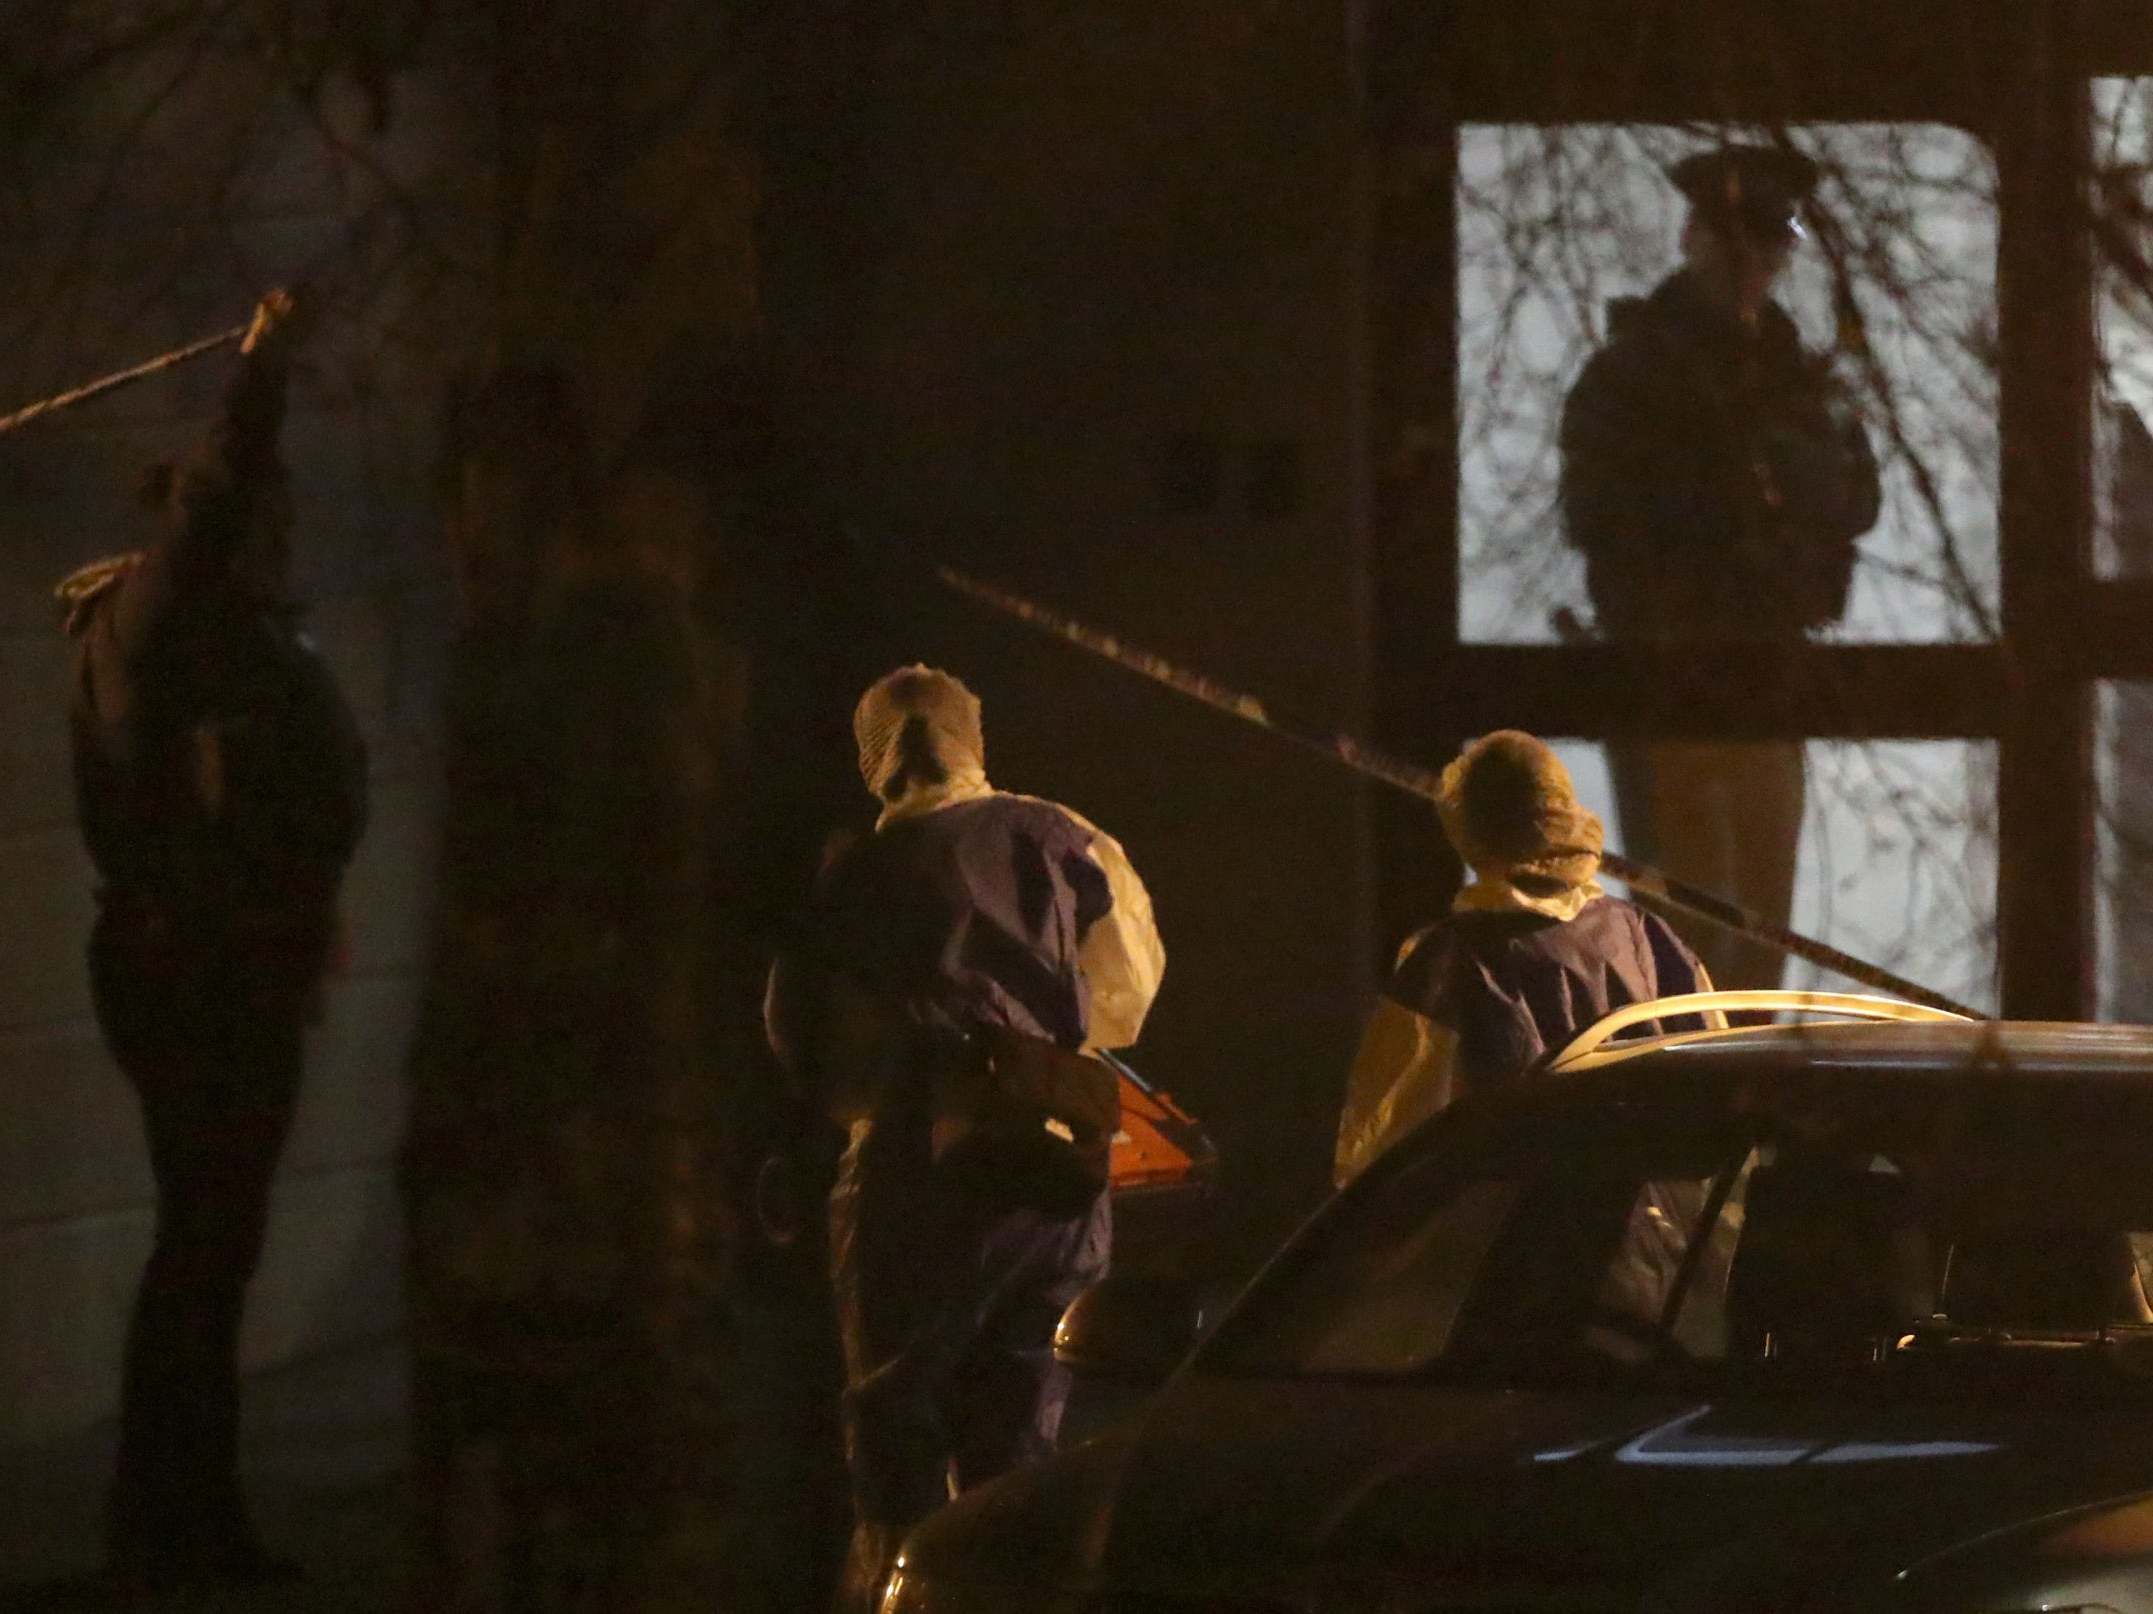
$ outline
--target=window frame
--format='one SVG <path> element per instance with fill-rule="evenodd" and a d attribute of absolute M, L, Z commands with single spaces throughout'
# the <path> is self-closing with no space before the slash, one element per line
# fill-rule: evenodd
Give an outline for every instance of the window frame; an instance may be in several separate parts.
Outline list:
<path fill-rule="evenodd" d="M 1363 139 L 1360 474 L 1369 529 L 1372 728 L 1379 745 L 1414 756 L 1447 756 L 1467 737 L 1501 726 L 1598 740 L 1641 732 L 1721 739 L 1950 739 L 1994 741 L 1998 760 L 1998 962 L 2001 1011 L 2012 1018 L 2084 1019 L 2096 1011 L 2094 690 L 2099 681 L 2153 677 L 2153 579 L 2098 578 L 2092 568 L 2092 420 L 2095 362 L 2092 232 L 2084 210 L 2094 78 L 2153 71 L 2153 53 L 2119 0 L 2080 0 L 1982 15 L 1934 0 L 1879 7 L 1842 0 L 1623 0 L 1599 29 L 1579 30 L 1572 0 L 1364 0 L 1357 29 Z M 1961 126 L 1990 146 L 1998 173 L 1997 261 L 2000 634 L 1992 643 L 1654 647 L 1604 644 L 1470 644 L 1459 639 L 1456 148 L 1462 124 L 1667 123 L 1712 122 L 1921 121 Z M 1458 873 L 1408 803 L 1377 807 L 1378 926 L 1392 936 L 1420 922 Z M 1643 714 L 1629 692 L 1674 681 L 1686 692 L 1678 712 Z"/>

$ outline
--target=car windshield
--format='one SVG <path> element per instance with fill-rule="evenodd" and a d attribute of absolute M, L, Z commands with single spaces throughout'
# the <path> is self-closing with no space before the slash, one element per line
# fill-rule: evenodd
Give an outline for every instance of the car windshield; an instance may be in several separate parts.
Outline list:
<path fill-rule="evenodd" d="M 1871 1072 L 1804 1077 L 1796 1094 L 1703 1085 L 1685 1098 L 1487 1107 L 1448 1115 L 1335 1202 L 1258 1283 L 1198 1361 L 1201 1371 L 1306 1376 L 1439 1377 L 1513 1385 L 1664 1380 L 1808 1383 L 1821 1376 L 1953 1393 L 1986 1376 L 2061 1372 L 2102 1384 L 2153 1386 L 2153 1181 L 2141 1163 L 2153 1098 L 2128 1086 L 1987 1074 L 1955 1079 Z"/>

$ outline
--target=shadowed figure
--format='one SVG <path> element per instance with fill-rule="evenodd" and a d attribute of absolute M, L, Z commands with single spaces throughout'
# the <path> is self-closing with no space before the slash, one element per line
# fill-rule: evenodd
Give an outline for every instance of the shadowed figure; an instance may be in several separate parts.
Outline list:
<path fill-rule="evenodd" d="M 1680 267 L 1644 298 L 1620 298 L 1610 307 L 1608 340 L 1590 359 L 1567 397 L 1561 424 L 1561 503 L 1567 540 L 1582 553 L 1600 631 L 1623 640 L 1798 642 L 1845 611 L 1860 537 L 1880 514 L 1879 473 L 1867 438 L 1822 359 L 1804 351 L 1793 322 L 1769 293 L 1804 233 L 1798 216 L 1818 177 L 1809 160 L 1774 147 L 1730 146 L 1693 154 L 1668 175 L 1689 202 Z M 1609 743 L 1608 754 L 1626 852 L 1785 926 L 1790 916 L 1806 787 L 1801 741 L 1727 742 L 1658 737 Z M 1692 942 L 1722 987 L 1776 987 L 1784 961 L 1767 946 L 1699 926 Z M 1672 710 L 1680 691 L 1637 691 L 1643 710 Z"/>
<path fill-rule="evenodd" d="M 951 1495 L 1053 1451 L 1069 1385 L 1050 1348 L 1059 1313 L 1106 1269 L 1112 1227 L 1104 1176 L 1075 1198 L 1050 1193 L 1031 1156 L 991 1149 L 992 1179 L 968 1174 L 966 1118 L 949 1103 L 983 1044 L 1024 1049 L 1038 1069 L 1113 1078 L 1078 1051 L 1135 1041 L 1165 965 L 1146 890 L 1117 842 L 1059 804 L 994 790 L 986 780 L 979 700 L 953 676 L 913 665 L 870 685 L 853 715 L 861 776 L 882 808 L 874 834 L 838 852 L 771 977 L 766 1009 L 773 1048 L 850 1138 L 830 1201 L 831 1268 L 846 1369 L 845 1430 L 856 1523 L 838 1607 L 869 1610 L 906 1531 Z"/>
<path fill-rule="evenodd" d="M 315 1014 L 336 939 L 338 887 L 366 820 L 366 756 L 347 706 L 297 622 L 288 594 L 292 500 L 278 449 L 290 363 L 304 313 L 287 294 L 273 292 L 258 308 L 216 427 L 194 459 L 147 479 L 166 529 L 143 550 L 80 571 L 60 586 L 75 654 L 71 723 L 81 826 L 101 883 L 88 959 L 93 1003 L 108 1049 L 139 1096 L 157 1195 L 156 1240 L 141 1282 L 125 1345 L 118 1462 L 105 1533 L 113 1572 L 152 1587 L 259 1582 L 291 1572 L 255 1539 L 238 1480 L 238 1337 L 246 1290 L 263 1251 L 271 1185 L 301 1084 L 304 1027 Z"/>

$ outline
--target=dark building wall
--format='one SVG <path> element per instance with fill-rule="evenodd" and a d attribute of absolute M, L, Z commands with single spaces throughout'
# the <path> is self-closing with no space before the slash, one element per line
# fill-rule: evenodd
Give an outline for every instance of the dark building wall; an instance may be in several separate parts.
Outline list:
<path fill-rule="evenodd" d="M 896 25 L 848 7 L 782 43 L 804 95 L 765 171 L 765 334 L 842 503 L 889 531 L 1290 707 L 1361 727 L 1367 670 L 1353 476 L 1353 126 L 1343 7 L 1182 1 L 1160 6 L 940 7 Z M 47 124 L 7 239 L 10 311 L 4 402 L 26 400 L 243 317 L 256 291 L 320 257 L 369 265 L 354 312 L 327 330 L 297 388 L 287 444 L 302 514 L 299 567 L 321 637 L 374 743 L 376 817 L 350 884 L 357 959 L 322 1028 L 249 1326 L 247 1360 L 260 1366 L 396 1326 L 399 1269 L 391 1171 L 431 883 L 438 661 L 447 626 L 430 475 L 443 382 L 470 350 L 477 287 L 455 267 L 485 264 L 497 207 L 465 91 L 421 72 L 395 75 L 385 134 L 350 83 L 298 104 L 259 56 L 198 54 L 178 93 L 177 57 L 152 53 Z M 985 696 L 996 780 L 1066 800 L 1122 838 L 1153 886 L 1172 964 L 1137 1062 L 1206 1120 L 1228 1157 L 1230 1265 L 1259 1255 L 1322 1188 L 1338 1087 L 1375 970 L 1362 792 L 1333 768 L 1115 670 L 932 592 L 891 649 L 959 669 Z M 89 1024 L 80 964 L 92 887 L 71 819 L 64 738 L 65 655 L 45 595 L 61 572 L 141 536 L 126 490 L 140 464 L 191 444 L 228 362 L 213 358 L 0 443 L 0 884 L 14 901 L 0 954 L 0 1030 L 9 1072 L 0 1154 L 0 1440 L 31 1440 L 109 1411 L 124 1315 L 149 1232 L 149 1188 L 133 1106 Z M 682 315 L 727 297 L 743 267 L 728 256 L 670 281 Z"/>

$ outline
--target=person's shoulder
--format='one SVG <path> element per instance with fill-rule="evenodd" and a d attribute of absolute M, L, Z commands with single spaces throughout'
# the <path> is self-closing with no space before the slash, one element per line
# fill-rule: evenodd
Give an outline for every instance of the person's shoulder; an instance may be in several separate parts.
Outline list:
<path fill-rule="evenodd" d="M 1083 816 L 1064 803 L 1048 798 L 1020 792 L 995 788 L 975 799 L 975 803 L 995 803 L 1001 810 L 1019 814 L 1042 813 L 1071 821 L 1089 830 L 1094 827 Z"/>
<path fill-rule="evenodd" d="M 906 884 L 906 872 L 916 861 L 916 854 L 907 851 L 904 836 L 894 833 L 901 825 L 878 830 L 858 825 L 842 825 L 827 832 L 810 890 L 809 907 L 826 919 L 841 912 L 873 912 L 886 902 L 891 889 Z"/>
<path fill-rule="evenodd" d="M 1703 966 L 1697 954 L 1664 917 L 1636 904 L 1625 903 L 1644 946 L 1653 958 L 1657 982 L 1662 995 L 1698 990 Z"/>
<path fill-rule="evenodd" d="M 1581 378 L 1599 377 L 1629 367 L 1648 349 L 1654 339 L 1654 320 L 1645 297 L 1631 295 L 1614 298 L 1607 304 L 1604 337 L 1594 345 L 1581 371 Z"/>
<path fill-rule="evenodd" d="M 1408 936 L 1398 950 L 1384 995 L 1405 1006 L 1423 1011 L 1442 996 L 1462 942 L 1457 922 L 1448 915 Z"/>
<path fill-rule="evenodd" d="M 1384 997 L 1433 1022 L 1458 1029 L 1502 1019 L 1514 1012 L 1515 1002 L 1503 982 L 1512 979 L 1519 966 L 1517 951 L 1543 952 L 1557 934 L 1570 927 L 1544 915 L 1504 912 L 1469 912 L 1446 917 L 1407 940 Z"/>
<path fill-rule="evenodd" d="M 1609 305 L 1609 338 L 1602 351 L 1615 353 L 1631 364 L 1664 364 L 1669 358 L 1700 353 L 1715 353 L 1727 347 L 1735 328 L 1730 317 L 1714 307 L 1700 291 L 1691 272 L 1678 268 L 1642 296 L 1620 299 Z M 1777 306 L 1768 303 L 1763 317 L 1768 323 Z"/>
<path fill-rule="evenodd" d="M 1667 281 L 1646 294 L 1616 297 L 1607 303 L 1604 338 L 1595 346 L 1579 373 L 1571 395 L 1573 407 L 1608 400 L 1610 395 L 1657 382 L 1664 376 L 1668 353 L 1692 341 Z"/>
<path fill-rule="evenodd" d="M 998 815 L 1009 824 L 1028 826 L 1085 844 L 1113 840 L 1082 814 L 1065 804 L 1051 799 L 1014 792 L 997 790 L 964 805 Z"/>
<path fill-rule="evenodd" d="M 1646 345 L 1689 337 L 1703 321 L 1704 311 L 1689 273 L 1677 268 L 1643 293 L 1611 299 L 1607 307 L 1609 344 Z"/>
<path fill-rule="evenodd" d="M 1683 945 L 1671 924 L 1658 913 L 1639 903 L 1612 897 L 1604 897 L 1600 900 L 1610 905 L 1611 911 L 1617 911 L 1641 933 L 1654 938 L 1665 938 L 1675 941 L 1677 945 Z"/>
<path fill-rule="evenodd" d="M 1665 923 L 1649 910 L 1634 902 L 1602 891 L 1583 906 L 1569 923 L 1573 926 L 1626 932 L 1641 936 L 1651 934 L 1654 926 L 1666 930 Z"/>
<path fill-rule="evenodd" d="M 64 631 L 71 636 L 80 636 L 109 605 L 138 567 L 142 558 L 141 551 L 130 551 L 95 561 L 69 574 L 54 587 L 54 599 L 60 610 Z"/>
<path fill-rule="evenodd" d="M 903 813 L 880 825 L 872 839 L 889 859 L 917 858 L 932 847 L 931 856 L 959 858 L 1054 855 L 1087 847 L 1091 838 L 1050 801 L 993 790 L 948 800 L 923 810 Z"/>
<path fill-rule="evenodd" d="M 1554 927 L 1551 935 L 1559 935 L 1562 945 L 1606 956 L 1634 955 L 1651 950 L 1655 942 L 1651 926 L 1662 924 L 1646 910 L 1629 901 L 1602 892 L 1592 898 L 1569 919 Z"/>

